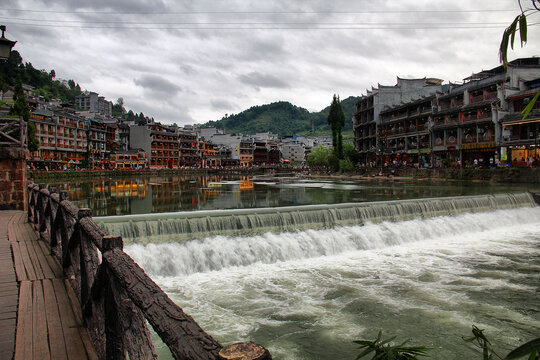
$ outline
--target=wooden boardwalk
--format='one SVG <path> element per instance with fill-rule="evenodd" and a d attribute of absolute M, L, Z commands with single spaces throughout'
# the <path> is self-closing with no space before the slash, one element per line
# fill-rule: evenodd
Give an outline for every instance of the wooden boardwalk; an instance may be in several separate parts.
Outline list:
<path fill-rule="evenodd" d="M 25 212 L 18 211 L 0 211 L 0 330 L 0 359 L 98 359 L 86 330 L 82 325 L 82 315 L 79 303 L 57 260 L 51 256 L 48 244 L 38 239 L 38 235 L 27 221 Z"/>

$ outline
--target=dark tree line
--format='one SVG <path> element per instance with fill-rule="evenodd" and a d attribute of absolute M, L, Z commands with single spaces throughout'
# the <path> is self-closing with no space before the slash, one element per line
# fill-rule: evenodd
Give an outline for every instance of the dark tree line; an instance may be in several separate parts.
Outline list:
<path fill-rule="evenodd" d="M 74 103 L 76 96 L 81 94 L 81 89 L 79 85 L 72 80 L 67 81 L 67 86 L 62 82 L 56 79 L 56 74 L 55 70 L 46 71 L 37 69 L 29 62 L 24 62 L 20 54 L 16 50 L 12 50 L 7 61 L 0 62 L 0 89 L 4 91 L 16 85 L 19 80 L 23 83 L 35 87 L 34 96 L 43 96 L 45 100 L 58 99 L 68 103 Z"/>

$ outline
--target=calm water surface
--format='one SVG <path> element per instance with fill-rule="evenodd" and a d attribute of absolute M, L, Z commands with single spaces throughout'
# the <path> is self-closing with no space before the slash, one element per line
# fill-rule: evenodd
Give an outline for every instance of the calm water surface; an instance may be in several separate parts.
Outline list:
<path fill-rule="evenodd" d="M 435 181 L 422 181 L 404 180 L 368 181 L 303 180 L 295 178 L 252 177 L 192 176 L 171 176 L 169 177 L 146 177 L 126 179 L 114 178 L 90 181 L 80 181 L 50 184 L 60 189 L 68 191 L 70 198 L 77 206 L 91 208 L 93 216 L 121 215 L 200 210 L 277 207 L 282 206 L 375 201 L 501 193 L 531 190 L 540 191 L 540 186 L 522 185 L 504 185 L 479 182 Z"/>

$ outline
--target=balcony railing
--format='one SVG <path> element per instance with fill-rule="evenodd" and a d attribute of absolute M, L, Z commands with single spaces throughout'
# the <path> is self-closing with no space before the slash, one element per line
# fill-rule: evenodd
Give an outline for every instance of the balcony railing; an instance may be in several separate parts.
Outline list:
<path fill-rule="evenodd" d="M 485 92 L 484 95 L 484 100 L 487 100 L 492 99 L 497 97 L 497 93 L 496 91 L 494 92 Z"/>
<path fill-rule="evenodd" d="M 0 121 L 0 146 L 9 146 L 26 147 L 26 133 L 27 129 L 26 124 L 22 118 L 2 118 Z"/>
<path fill-rule="evenodd" d="M 483 94 L 479 94 L 481 95 L 474 95 L 476 96 L 471 95 L 470 98 L 470 103 L 474 103 L 479 102 L 484 100 L 484 98 Z"/>

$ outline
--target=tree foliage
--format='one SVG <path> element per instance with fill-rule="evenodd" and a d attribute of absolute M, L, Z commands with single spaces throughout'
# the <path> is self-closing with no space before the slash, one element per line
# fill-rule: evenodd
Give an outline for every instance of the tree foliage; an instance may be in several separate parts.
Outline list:
<path fill-rule="evenodd" d="M 540 12 L 540 0 L 530 0 L 533 7 L 528 9 L 524 9 L 521 0 L 517 0 L 521 11 L 519 15 L 517 15 L 513 22 L 506 28 L 503 34 L 499 50 L 499 55 L 501 63 L 505 66 L 508 64 L 508 47 L 510 46 L 513 51 L 516 34 L 519 31 L 521 46 L 522 48 L 526 43 L 528 34 L 527 17 L 535 13 Z M 524 120 L 527 117 L 534 107 L 540 95 L 540 90 L 524 109 L 522 112 Z"/>
<path fill-rule="evenodd" d="M 17 51 L 13 50 L 10 54 L 8 60 L 4 62 L 0 62 L 0 86 L 3 91 L 16 85 L 17 79 L 20 79 L 22 83 L 34 87 L 35 89 L 32 95 L 37 96 L 43 96 L 46 100 L 57 99 L 69 103 L 74 103 L 75 97 L 81 94 L 81 87 L 72 80 L 68 80 L 67 85 L 59 80 L 55 80 L 57 74 L 53 69 L 48 72 L 44 70 L 38 70 L 29 62 L 23 63 L 23 59 Z"/>
<path fill-rule="evenodd" d="M 335 93 L 331 104 L 327 121 L 331 128 L 332 134 L 332 142 L 336 155 L 339 159 L 343 159 L 342 130 L 345 124 L 345 116 L 343 112 L 339 98 Z"/>
<path fill-rule="evenodd" d="M 332 152 L 330 148 L 320 145 L 315 147 L 314 147 L 312 151 L 307 155 L 307 165 L 311 167 L 324 167 L 328 166 L 329 162 L 329 157 Z"/>
<path fill-rule="evenodd" d="M 203 127 L 213 127 L 224 129 L 229 133 L 236 133 L 253 134 L 257 132 L 273 132 L 280 136 L 301 135 L 326 134 L 330 133 L 330 128 L 327 122 L 330 106 L 318 112 L 310 112 L 305 109 L 284 101 L 264 105 L 256 106 L 250 108 L 237 114 L 226 114 L 221 120 L 215 121 L 210 121 L 200 126 Z M 356 104 L 360 99 L 357 97 L 349 97 L 341 102 L 342 108 L 345 115 L 345 119 L 351 119 L 356 111 Z M 344 130 L 352 130 L 352 121 L 345 121 Z"/>
<path fill-rule="evenodd" d="M 20 78 L 16 83 L 13 97 L 14 101 L 8 115 L 21 117 L 25 121 L 27 125 L 27 144 L 29 152 L 33 152 L 38 149 L 39 145 L 38 141 L 36 137 L 36 131 L 35 124 L 30 119 L 30 111 L 22 85 Z"/>

